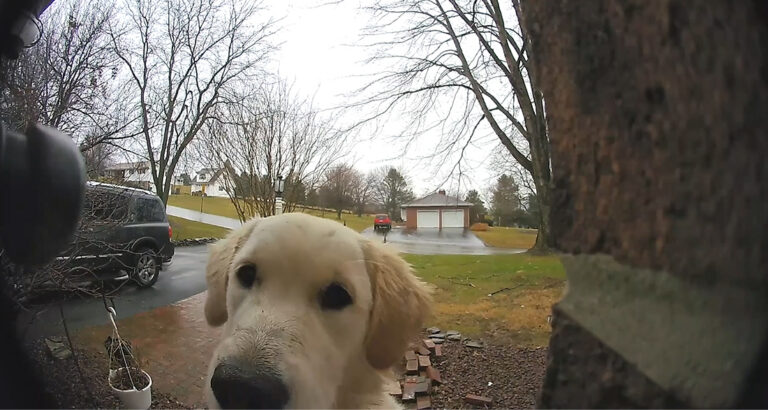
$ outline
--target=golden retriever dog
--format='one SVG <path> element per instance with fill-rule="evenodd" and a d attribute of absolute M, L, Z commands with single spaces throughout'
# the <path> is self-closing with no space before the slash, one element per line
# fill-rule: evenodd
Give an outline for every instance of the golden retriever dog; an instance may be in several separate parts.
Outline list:
<path fill-rule="evenodd" d="M 390 367 L 401 359 L 408 343 L 418 334 L 429 312 L 431 297 L 425 285 L 414 276 L 409 265 L 393 251 L 364 237 L 334 221 L 297 213 L 289 213 L 248 222 L 211 247 L 206 276 L 208 291 L 204 314 L 210 326 L 224 326 L 223 338 L 215 350 L 209 367 L 206 397 L 211 408 L 399 408 L 398 403 L 383 391 L 384 378 L 391 375 Z"/>

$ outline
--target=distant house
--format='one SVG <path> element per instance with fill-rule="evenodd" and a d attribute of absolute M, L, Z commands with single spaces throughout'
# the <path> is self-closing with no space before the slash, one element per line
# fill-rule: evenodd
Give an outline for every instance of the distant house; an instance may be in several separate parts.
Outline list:
<path fill-rule="evenodd" d="M 132 162 L 120 163 L 109 166 L 104 171 L 105 177 L 109 180 L 119 184 L 138 188 L 155 192 L 155 188 L 150 169 L 150 163 L 147 161 L 141 161 L 137 162 Z"/>
<path fill-rule="evenodd" d="M 223 168 L 203 168 L 197 172 L 194 179 L 191 182 L 191 190 L 192 194 L 219 197 L 228 197 L 227 179 L 226 173 Z"/>
<path fill-rule="evenodd" d="M 425 228 L 434 228 L 438 229 L 449 228 L 469 228 L 469 210 L 472 204 L 468 202 L 462 201 L 458 198 L 447 195 L 443 189 L 437 192 L 402 206 L 401 211 L 402 216 L 406 223 L 406 227 L 418 229 Z"/>
<path fill-rule="evenodd" d="M 182 173 L 182 174 L 174 176 L 172 183 L 172 193 L 175 195 L 190 195 L 192 191 L 191 182 L 192 179 L 190 177 L 187 173 Z"/>

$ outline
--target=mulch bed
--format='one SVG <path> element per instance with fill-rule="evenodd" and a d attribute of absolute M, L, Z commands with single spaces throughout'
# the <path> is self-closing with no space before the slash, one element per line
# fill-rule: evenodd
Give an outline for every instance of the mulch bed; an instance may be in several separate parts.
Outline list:
<path fill-rule="evenodd" d="M 547 348 L 520 348 L 516 347 L 487 345 L 482 349 L 475 349 L 463 346 L 460 342 L 447 341 L 442 345 L 443 359 L 434 364 L 441 373 L 443 385 L 434 387 L 432 394 L 432 408 L 476 408 L 464 402 L 464 397 L 468 394 L 483 396 L 493 399 L 493 408 L 534 408 L 539 390 L 543 382 L 546 368 Z"/>
<path fill-rule="evenodd" d="M 462 342 L 445 340 L 441 345 L 442 357 L 432 356 L 432 364 L 440 373 L 442 385 L 432 385 L 430 395 L 432 409 L 463 409 L 484 407 L 466 403 L 464 398 L 468 395 L 483 396 L 492 399 L 491 408 L 534 408 L 545 375 L 548 349 L 544 347 L 528 348 L 485 343 L 483 348 L 479 349 L 464 346 Z M 416 409 L 415 402 L 402 403 L 406 409 Z M 397 372 L 402 375 L 405 370 L 402 366 Z M 424 333 L 421 340 L 427 338 L 428 333 Z"/>
<path fill-rule="evenodd" d="M 108 367 L 106 352 L 97 352 L 80 349 L 74 349 L 82 370 L 83 378 L 79 374 L 73 357 L 65 359 L 54 359 L 41 339 L 31 347 L 31 357 L 37 365 L 39 373 L 45 383 L 48 392 L 58 408 L 120 408 L 120 402 L 113 394 L 107 380 L 107 371 Z M 157 391 L 153 388 L 151 409 L 191 409 L 192 407 L 183 403 L 168 395 Z"/>

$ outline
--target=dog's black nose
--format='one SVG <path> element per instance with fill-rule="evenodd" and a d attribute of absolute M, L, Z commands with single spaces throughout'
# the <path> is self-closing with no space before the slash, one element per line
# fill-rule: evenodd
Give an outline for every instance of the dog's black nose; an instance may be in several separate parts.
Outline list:
<path fill-rule="evenodd" d="M 221 363 L 216 366 L 211 381 L 211 387 L 215 397 L 222 408 L 229 409 L 241 408 L 260 409 L 277 409 L 284 408 L 288 401 L 289 395 L 287 388 L 280 378 L 273 373 L 237 366 L 231 364 Z"/>

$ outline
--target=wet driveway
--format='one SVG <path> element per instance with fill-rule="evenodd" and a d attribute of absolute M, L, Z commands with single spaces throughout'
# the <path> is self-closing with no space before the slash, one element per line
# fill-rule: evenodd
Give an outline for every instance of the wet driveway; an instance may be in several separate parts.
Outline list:
<path fill-rule="evenodd" d="M 172 263 L 162 272 L 153 288 L 141 289 L 129 282 L 124 284 L 113 298 L 120 319 L 159 307 L 168 305 L 202 292 L 206 289 L 205 274 L 205 267 L 208 255 L 206 246 L 195 246 L 191 247 L 177 247 Z M 83 296 L 67 300 L 62 305 L 70 331 L 89 326 L 106 323 L 107 319 L 106 311 L 100 298 Z M 22 313 L 19 322 L 21 335 L 32 341 L 38 337 L 64 333 L 58 306 L 53 305 L 39 310 L 33 309 Z"/>
<path fill-rule="evenodd" d="M 422 254 L 450 254 L 473 255 L 510 254 L 526 252 L 524 249 L 511 249 L 488 247 L 473 233 L 469 229 L 454 228 L 409 230 L 401 228 L 395 228 L 386 235 L 386 242 L 403 253 Z M 366 237 L 384 242 L 384 234 L 375 233 L 371 227 L 361 233 Z"/>

